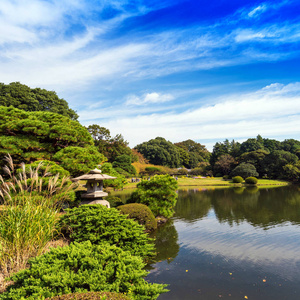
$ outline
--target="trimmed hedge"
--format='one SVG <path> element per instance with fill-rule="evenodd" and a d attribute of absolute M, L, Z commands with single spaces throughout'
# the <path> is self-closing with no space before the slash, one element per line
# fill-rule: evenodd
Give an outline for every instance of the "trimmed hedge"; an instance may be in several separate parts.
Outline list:
<path fill-rule="evenodd" d="M 94 245 L 89 241 L 81 243 L 73 243 L 65 247 L 52 248 L 49 253 L 33 258 L 29 262 L 30 267 L 21 271 L 10 277 L 15 283 L 8 287 L 6 292 L 0 294 L 0 300 L 21 300 L 25 298 L 29 300 L 43 299 L 55 296 L 72 293 L 94 291 L 108 291 L 127 294 L 131 298 L 135 300 L 150 300 L 155 299 L 162 293 L 167 291 L 164 284 L 150 284 L 142 278 L 149 273 L 144 270 L 145 264 L 140 257 L 131 255 L 130 251 L 123 251 L 121 248 L 104 243 L 98 245 Z"/>
<path fill-rule="evenodd" d="M 123 294 L 116 293 L 112 292 L 89 292 L 85 293 L 76 293 L 68 294 L 57 296 L 50 298 L 45 299 L 47 300 L 130 300 L 132 299 Z"/>
<path fill-rule="evenodd" d="M 157 223 L 155 218 L 150 208 L 147 206 L 143 204 L 135 203 L 131 203 L 133 204 L 128 204 L 120 206 L 117 209 L 123 214 L 128 215 L 128 218 L 133 219 L 139 223 L 140 225 L 144 225 L 147 231 L 149 232 L 154 230 L 157 229 Z"/>
<path fill-rule="evenodd" d="M 254 177 L 249 177 L 245 179 L 245 182 L 248 184 L 257 184 L 258 183 L 258 179 Z"/>
<path fill-rule="evenodd" d="M 240 176 L 236 176 L 232 178 L 232 182 L 235 183 L 241 183 L 245 180 Z"/>
<path fill-rule="evenodd" d="M 108 208 L 102 205 L 82 205 L 81 207 L 66 210 L 66 214 L 61 216 L 59 224 L 62 234 L 70 239 L 77 242 L 90 241 L 94 244 L 99 244 L 103 242 L 107 242 L 111 245 L 115 245 L 125 250 L 129 251 L 134 255 L 145 257 L 154 255 L 155 246 L 152 239 L 144 232 L 145 228 L 144 226 L 140 225 L 135 221 L 122 214 L 116 208 Z"/>

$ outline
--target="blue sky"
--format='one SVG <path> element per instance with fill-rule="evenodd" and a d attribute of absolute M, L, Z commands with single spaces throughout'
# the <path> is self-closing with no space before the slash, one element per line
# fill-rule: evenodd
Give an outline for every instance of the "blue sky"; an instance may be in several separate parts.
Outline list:
<path fill-rule="evenodd" d="M 70 107 L 78 111 L 82 125 L 97 124 L 109 128 L 113 136 L 120 132 L 133 148 L 138 143 L 160 136 L 174 142 L 192 139 L 206 145 L 210 151 L 216 141 L 222 141 L 227 138 L 241 141 L 260 134 L 264 137 L 282 140 L 289 138 L 300 139 L 300 14 L 300 1 L 236 1 L 212 0 L 208 1 L 158 0 L 139 1 L 53 0 L 0 0 L 0 82 L 9 83 L 17 80 L 27 85 L 56 91 L 58 96 L 68 101 Z"/>

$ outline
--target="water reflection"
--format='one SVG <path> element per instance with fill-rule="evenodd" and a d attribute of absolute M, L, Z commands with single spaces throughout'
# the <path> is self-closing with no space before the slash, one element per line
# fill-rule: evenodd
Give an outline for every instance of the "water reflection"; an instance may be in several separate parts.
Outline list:
<path fill-rule="evenodd" d="M 282 224 L 286 222 L 290 222 L 294 224 L 300 224 L 300 194 L 298 189 L 291 187 L 264 189 L 259 189 L 256 187 L 237 187 L 239 188 L 227 189 L 208 190 L 204 191 L 190 190 L 189 191 L 179 190 L 179 198 L 176 207 L 176 218 L 185 220 L 187 222 L 193 222 L 207 216 L 210 209 L 213 209 L 218 220 L 222 223 L 226 222 L 231 225 L 235 224 L 239 224 L 245 221 L 252 225 L 266 229 L 278 224 Z"/>
<path fill-rule="evenodd" d="M 171 222 L 167 224 L 156 233 L 158 257 L 151 267 L 151 272 L 147 279 L 153 282 L 160 282 L 169 283 L 170 292 L 160 296 L 158 300 L 169 299 L 202 299 L 206 300 L 215 299 L 243 299 L 246 295 L 248 299 L 263 300 L 269 299 L 276 300 L 293 300 L 300 299 L 300 195 L 299 190 L 292 187 L 285 188 L 265 189 L 250 188 L 222 189 L 199 191 L 195 190 L 179 191 L 179 198 L 176 208 L 176 215 Z"/>

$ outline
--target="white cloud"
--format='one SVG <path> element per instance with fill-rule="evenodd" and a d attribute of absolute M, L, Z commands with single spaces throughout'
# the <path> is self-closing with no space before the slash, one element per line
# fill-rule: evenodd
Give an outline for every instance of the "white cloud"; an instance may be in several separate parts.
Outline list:
<path fill-rule="evenodd" d="M 267 10 L 267 6 L 265 4 L 261 4 L 263 5 L 260 5 L 251 10 L 248 14 L 248 16 L 252 18 L 254 17 L 258 17 L 259 15 Z"/>
<path fill-rule="evenodd" d="M 175 97 L 170 94 L 163 94 L 155 92 L 151 92 L 153 93 L 147 93 L 140 97 L 133 95 L 128 96 L 127 99 L 126 104 L 129 105 L 140 105 L 158 103 L 162 103 L 170 101 L 174 99 L 174 98 Z"/>
<path fill-rule="evenodd" d="M 228 138 L 254 137 L 258 134 L 268 137 L 285 136 L 299 136 L 300 120 L 300 83 L 294 83 L 286 85 L 274 83 L 255 92 L 244 94 L 227 95 L 219 98 L 217 103 L 203 107 L 199 107 L 192 110 L 187 110 L 180 113 L 171 112 L 167 113 L 157 113 L 149 114 L 146 110 L 142 111 L 136 110 L 132 112 L 120 109 L 120 114 L 116 113 L 114 109 L 105 112 L 105 120 L 101 120 L 102 125 L 117 133 L 121 131 L 132 147 L 142 142 L 158 136 L 162 136 L 171 141 L 176 142 L 188 139 L 197 140 L 204 140 L 215 139 L 222 140 Z M 99 116 L 99 112 L 92 112 L 81 115 L 81 121 L 86 124 L 89 124 L 91 119 L 95 120 Z"/>

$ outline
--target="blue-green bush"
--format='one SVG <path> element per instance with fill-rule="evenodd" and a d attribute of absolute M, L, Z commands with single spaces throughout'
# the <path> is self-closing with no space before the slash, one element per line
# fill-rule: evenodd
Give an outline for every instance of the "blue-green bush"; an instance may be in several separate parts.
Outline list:
<path fill-rule="evenodd" d="M 69 246 L 64 247 L 52 248 L 50 252 L 32 259 L 29 262 L 30 267 L 15 274 L 10 279 L 14 281 L 14 284 L 8 287 L 6 292 L 0 294 L 0 300 L 20 300 L 25 298 L 29 300 L 43 299 L 50 297 L 72 293 L 94 291 L 109 291 L 127 294 L 130 298 L 148 300 L 156 299 L 160 294 L 167 291 L 164 289 L 166 285 L 158 284 L 150 284 L 143 279 L 148 272 L 144 270 L 145 265 L 140 257 L 134 256 L 128 251 L 123 251 L 121 248 L 104 243 L 98 245 L 94 245 L 89 241 L 81 243 L 74 243 Z"/>
<path fill-rule="evenodd" d="M 155 247 L 152 239 L 144 232 L 145 228 L 144 226 L 140 225 L 135 221 L 131 219 L 127 219 L 127 217 L 114 208 L 109 209 L 101 205 L 82 205 L 81 207 L 66 210 L 66 214 L 62 216 L 59 224 L 61 232 L 72 240 L 77 242 L 90 241 L 94 244 L 99 244 L 103 242 L 108 242 L 109 244 L 118 246 L 125 250 L 129 251 L 134 255 L 145 257 L 153 255 Z"/>

